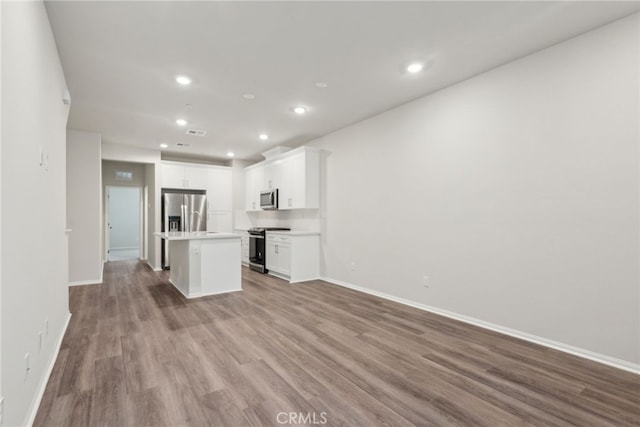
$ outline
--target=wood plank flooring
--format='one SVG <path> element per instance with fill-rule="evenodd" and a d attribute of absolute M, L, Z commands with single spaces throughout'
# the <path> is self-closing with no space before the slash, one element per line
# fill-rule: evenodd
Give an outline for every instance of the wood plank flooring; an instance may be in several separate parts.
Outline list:
<path fill-rule="evenodd" d="M 291 285 L 281 280 L 243 269 L 243 292 L 187 300 L 166 281 L 167 273 L 156 273 L 138 261 L 108 262 L 103 284 L 70 288 L 71 321 L 35 421 L 35 426 L 276 426 L 280 425 L 389 426 L 520 426 L 623 426 L 640 425 L 640 376 L 320 281 Z"/>

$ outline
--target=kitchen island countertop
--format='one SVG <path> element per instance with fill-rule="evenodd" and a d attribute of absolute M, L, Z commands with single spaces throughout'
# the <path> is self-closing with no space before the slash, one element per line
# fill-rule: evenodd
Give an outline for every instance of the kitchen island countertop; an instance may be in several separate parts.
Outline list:
<path fill-rule="evenodd" d="M 221 232 L 213 232 L 199 231 L 197 232 L 155 232 L 154 235 L 163 239 L 170 240 L 193 240 L 216 239 L 221 239 L 238 238 L 242 237 L 238 234 Z"/>

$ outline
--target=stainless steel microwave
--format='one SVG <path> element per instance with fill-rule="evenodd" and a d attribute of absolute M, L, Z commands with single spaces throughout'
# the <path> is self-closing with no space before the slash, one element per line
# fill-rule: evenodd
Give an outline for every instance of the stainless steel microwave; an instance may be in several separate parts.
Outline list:
<path fill-rule="evenodd" d="M 260 205 L 261 209 L 266 210 L 278 210 L 278 189 L 273 189 L 271 190 L 265 190 L 260 192 Z"/>

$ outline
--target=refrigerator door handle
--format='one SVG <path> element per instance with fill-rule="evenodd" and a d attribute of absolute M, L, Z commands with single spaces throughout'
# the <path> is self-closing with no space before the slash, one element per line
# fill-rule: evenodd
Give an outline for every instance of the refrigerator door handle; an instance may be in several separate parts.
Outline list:
<path fill-rule="evenodd" d="M 188 232 L 189 230 L 189 225 L 188 216 L 186 213 L 186 209 L 187 207 L 184 202 L 181 205 L 181 221 L 183 225 L 181 231 Z"/>

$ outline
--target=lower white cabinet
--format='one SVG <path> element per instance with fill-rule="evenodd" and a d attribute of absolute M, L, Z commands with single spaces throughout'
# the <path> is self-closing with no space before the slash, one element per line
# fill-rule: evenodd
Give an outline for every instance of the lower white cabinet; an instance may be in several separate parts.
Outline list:
<path fill-rule="evenodd" d="M 241 261 L 243 265 L 247 266 L 249 265 L 250 249 L 249 244 L 250 246 L 249 235 L 246 230 L 235 230 L 235 233 L 241 235 Z"/>
<path fill-rule="evenodd" d="M 291 245 L 290 238 L 285 236 L 268 236 L 266 243 L 266 268 L 270 271 L 289 277 L 291 273 Z"/>
<path fill-rule="evenodd" d="M 292 283 L 318 279 L 319 277 L 319 248 L 320 244 L 319 233 L 309 232 L 274 232 L 266 233 L 266 267 L 270 274 L 283 278 Z"/>

